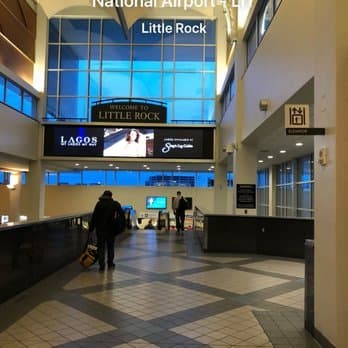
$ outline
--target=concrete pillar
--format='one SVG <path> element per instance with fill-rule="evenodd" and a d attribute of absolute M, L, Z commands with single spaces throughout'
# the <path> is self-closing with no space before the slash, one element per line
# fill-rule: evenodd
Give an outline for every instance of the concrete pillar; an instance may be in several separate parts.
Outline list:
<path fill-rule="evenodd" d="M 228 211 L 227 210 L 227 196 L 228 192 L 227 187 L 227 170 L 226 165 L 222 164 L 217 164 L 215 167 L 215 172 L 214 193 L 215 207 L 214 212 L 223 214 L 230 213 L 232 212 Z"/>
<path fill-rule="evenodd" d="M 44 173 L 44 169 L 41 161 L 39 160 L 37 161 L 31 161 L 29 165 L 29 171 L 27 177 L 27 188 L 29 193 L 30 199 L 28 206 L 29 211 L 28 212 L 28 220 L 36 220 L 44 217 L 45 197 Z"/>
<path fill-rule="evenodd" d="M 254 209 L 250 208 L 238 208 L 237 203 L 238 188 L 237 184 L 242 184 L 255 185 L 256 190 L 257 164 L 257 152 L 255 146 L 243 145 L 239 145 L 238 149 L 234 153 L 234 188 L 233 213 L 238 215 L 242 214 L 243 215 L 256 215 L 256 205 Z"/>
<path fill-rule="evenodd" d="M 346 17 L 348 10 L 348 4 L 346 0 L 316 1 L 315 12 L 316 27 L 322 27 L 323 23 L 327 23 L 317 39 L 315 61 L 315 127 L 326 127 L 326 136 L 315 136 L 315 267 L 314 293 L 315 299 L 315 329 L 337 348 L 344 348 L 348 346 L 348 327 L 347 323 L 348 311 L 348 273 L 347 269 L 348 261 L 348 222 L 347 218 L 348 206 L 348 158 L 347 154 L 348 144 L 347 130 L 348 126 L 347 112 L 348 108 L 348 100 L 347 96 L 348 84 L 347 44 L 348 38 L 348 25 Z M 318 151 L 326 147 L 328 155 L 327 165 L 318 165 Z"/>

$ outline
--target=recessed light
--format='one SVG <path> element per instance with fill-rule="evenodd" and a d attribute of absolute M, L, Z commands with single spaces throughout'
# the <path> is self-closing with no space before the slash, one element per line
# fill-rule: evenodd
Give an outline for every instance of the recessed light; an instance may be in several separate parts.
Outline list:
<path fill-rule="evenodd" d="M 213 165 L 209 168 L 214 169 L 216 167 Z"/>
<path fill-rule="evenodd" d="M 146 167 L 146 170 L 150 170 L 150 167 Z"/>
<path fill-rule="evenodd" d="M 269 159 L 273 159 L 275 157 L 272 155 L 268 155 L 267 158 Z"/>
<path fill-rule="evenodd" d="M 288 151 L 284 150 L 280 150 L 279 152 L 282 154 L 286 153 Z"/>
<path fill-rule="evenodd" d="M 84 166 L 84 169 L 87 169 L 88 167 L 89 166 Z"/>
<path fill-rule="evenodd" d="M 181 167 L 176 167 L 178 168 L 176 169 L 180 171 L 181 169 Z"/>
<path fill-rule="evenodd" d="M 147 166 L 147 164 L 144 164 L 143 167 L 146 168 Z"/>
<path fill-rule="evenodd" d="M 258 163 L 263 163 L 265 161 L 262 160 L 258 160 Z"/>
<path fill-rule="evenodd" d="M 79 166 L 80 164 L 79 163 L 75 163 L 75 166 Z"/>
<path fill-rule="evenodd" d="M 295 145 L 299 147 L 303 146 L 303 143 L 301 142 L 297 142 Z"/>
<path fill-rule="evenodd" d="M 291 167 L 286 167 L 286 170 L 291 170 Z"/>
<path fill-rule="evenodd" d="M 208 171 L 212 171 L 213 169 L 212 168 L 208 168 Z"/>
<path fill-rule="evenodd" d="M 178 168 L 179 168 L 182 166 L 180 165 L 175 166 Z"/>
<path fill-rule="evenodd" d="M 115 168 L 116 170 L 120 168 L 118 167 L 117 165 Z"/>
<path fill-rule="evenodd" d="M 113 163 L 112 165 L 110 162 L 109 167 L 113 167 Z"/>

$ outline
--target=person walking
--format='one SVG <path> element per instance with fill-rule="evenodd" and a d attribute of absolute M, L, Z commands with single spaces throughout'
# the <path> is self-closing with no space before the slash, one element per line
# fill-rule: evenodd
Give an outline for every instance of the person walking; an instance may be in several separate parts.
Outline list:
<path fill-rule="evenodd" d="M 176 228 L 178 235 L 182 234 L 183 236 L 184 228 L 185 216 L 185 212 L 187 205 L 187 203 L 183 196 L 182 197 L 181 191 L 177 191 L 177 196 L 174 198 L 173 203 L 173 210 L 176 220 Z"/>
<path fill-rule="evenodd" d="M 91 232 L 96 228 L 99 266 L 99 271 L 105 271 L 105 245 L 107 250 L 107 264 L 109 269 L 114 269 L 115 267 L 114 260 L 115 250 L 115 238 L 117 234 L 121 232 L 116 220 L 124 222 L 124 213 L 120 203 L 112 198 L 112 191 L 106 190 L 99 199 L 95 206 L 89 226 L 89 231 Z"/>

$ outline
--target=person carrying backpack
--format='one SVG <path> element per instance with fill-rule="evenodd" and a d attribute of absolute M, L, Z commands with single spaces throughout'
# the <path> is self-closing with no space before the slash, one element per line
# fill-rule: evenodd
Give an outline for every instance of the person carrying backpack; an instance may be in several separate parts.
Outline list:
<path fill-rule="evenodd" d="M 107 264 L 109 269 L 114 269 L 115 267 L 114 260 L 115 250 L 115 238 L 117 234 L 121 233 L 125 226 L 125 218 L 123 210 L 119 202 L 115 200 L 113 200 L 111 191 L 106 190 L 99 199 L 95 206 L 89 226 L 90 233 L 96 228 L 99 266 L 99 271 L 105 271 L 105 245 L 107 250 Z"/>
<path fill-rule="evenodd" d="M 173 203 L 173 211 L 175 215 L 176 221 L 176 225 L 177 233 L 183 235 L 184 229 L 185 215 L 185 211 L 187 208 L 187 203 L 183 196 L 182 196 L 180 191 L 177 191 L 177 197 L 174 198 Z"/>

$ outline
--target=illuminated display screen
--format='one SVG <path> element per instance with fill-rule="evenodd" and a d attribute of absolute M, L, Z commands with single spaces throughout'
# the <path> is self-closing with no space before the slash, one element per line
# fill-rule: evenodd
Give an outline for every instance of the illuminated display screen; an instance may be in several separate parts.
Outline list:
<path fill-rule="evenodd" d="M 79 126 L 45 125 L 44 156 L 89 157 L 114 157 L 125 158 L 129 157 L 142 158 L 213 159 L 214 129 L 194 127 L 190 128 L 176 127 L 139 127 L 137 128 L 125 127 Z"/>
<path fill-rule="evenodd" d="M 147 197 L 146 198 L 146 209 L 166 209 L 167 207 L 167 198 L 164 196 L 149 196 Z"/>

